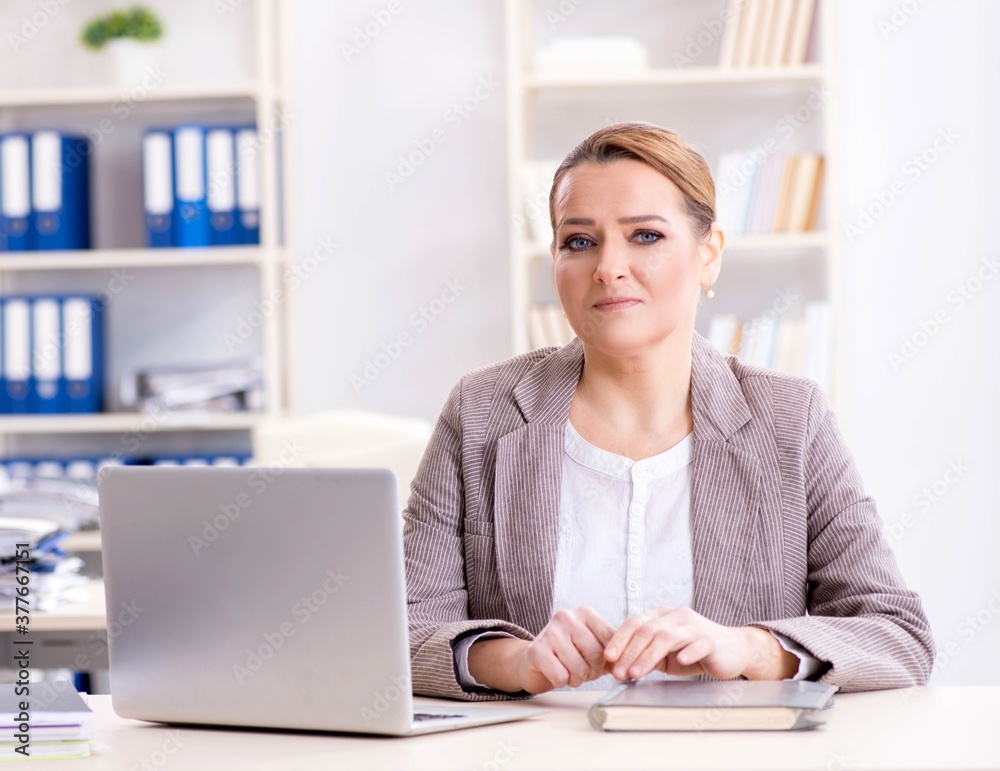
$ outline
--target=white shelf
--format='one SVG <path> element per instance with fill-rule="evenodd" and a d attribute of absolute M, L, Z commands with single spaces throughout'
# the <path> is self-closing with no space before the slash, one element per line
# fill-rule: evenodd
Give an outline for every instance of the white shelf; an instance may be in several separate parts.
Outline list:
<path fill-rule="evenodd" d="M 59 547 L 68 552 L 91 552 L 100 551 L 102 545 L 101 538 L 101 534 L 99 530 L 74 531 L 59 543 Z"/>
<path fill-rule="evenodd" d="M 265 417 L 265 413 L 257 412 L 213 413 L 191 413 L 177 412 L 166 415 L 132 412 L 69 415 L 0 415 L 0 434 L 54 434 L 89 433 L 142 432 L 233 430 L 248 430 L 253 428 Z"/>
<path fill-rule="evenodd" d="M 129 86 L 95 86 L 34 89 L 0 89 L 0 108 L 11 107 L 65 106 L 107 106 L 130 92 Z M 201 100 L 240 99 L 258 100 L 265 91 L 259 81 L 243 81 L 229 84 L 194 83 L 183 86 L 163 86 L 145 91 L 143 102 L 187 102 Z M 277 96 L 277 92 L 270 88 L 271 93 Z"/>
<path fill-rule="evenodd" d="M 521 86 L 527 91 L 559 89 L 594 88 L 694 86 L 719 86 L 768 83 L 785 84 L 820 83 L 827 73 L 822 65 L 810 64 L 797 67 L 738 69 L 726 69 L 714 67 L 652 69 L 644 71 L 613 73 L 548 74 L 526 73 Z"/>
<path fill-rule="evenodd" d="M 35 251 L 0 254 L 0 271 L 30 271 L 115 268 L 120 267 L 179 267 L 233 265 L 259 265 L 269 261 L 273 253 L 258 246 L 208 248 L 106 249 L 63 251 Z"/>

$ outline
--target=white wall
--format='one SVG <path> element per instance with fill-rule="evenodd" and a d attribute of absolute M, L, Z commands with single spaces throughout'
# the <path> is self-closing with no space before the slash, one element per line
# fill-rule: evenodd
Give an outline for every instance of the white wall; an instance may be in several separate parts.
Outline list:
<path fill-rule="evenodd" d="M 953 286 L 974 280 L 982 260 L 1000 255 L 991 225 L 1000 206 L 996 185 L 1000 54 L 995 44 L 1000 6 L 991 0 L 838 0 L 839 147 L 845 294 L 849 310 L 846 328 L 847 432 L 864 477 L 888 523 L 896 526 L 896 549 L 908 579 L 923 595 L 940 647 L 939 683 L 1000 683 L 1000 612 L 1000 588 L 1000 504 L 995 463 L 1000 459 L 997 338 L 1000 278 L 990 281 L 962 309 L 948 299 Z M 303 288 L 300 318 L 300 406 L 305 412 L 350 404 L 396 413 L 433 417 L 458 376 L 476 366 L 507 356 L 509 341 L 503 93 L 500 89 L 457 126 L 444 118 L 451 104 L 471 94 L 479 78 L 503 75 L 502 4 L 438 0 L 407 4 L 367 46 L 347 61 L 340 47 L 389 3 L 299 1 L 294 6 L 296 193 L 301 211 L 296 236 L 300 252 L 324 235 L 335 234 L 342 245 L 336 259 L 323 266 Z M 410 178 L 391 193 L 383 175 L 436 128 L 447 138 Z M 371 385 L 355 390 L 350 379 L 403 331 L 413 341 Z M 411 315 L 440 294 L 450 278 L 468 287 L 425 332 L 410 323 Z M 894 369 L 888 357 L 940 310 L 948 322 L 910 359 Z M 858 206 L 867 207 L 898 178 L 906 191 L 873 223 L 856 222 Z M 916 179 L 908 159 L 932 147 L 941 130 L 956 137 Z M 861 235 L 845 232 L 847 224 L 866 225 Z"/>
<path fill-rule="evenodd" d="M 300 253 L 326 234 L 335 237 L 341 248 L 301 289 L 300 407 L 304 412 L 345 405 L 434 418 L 452 386 L 465 371 L 509 355 L 504 95 L 499 86 L 481 86 L 482 81 L 499 83 L 504 70 L 501 3 L 426 2 L 406 4 L 398 14 L 388 12 L 389 2 L 331 3 L 311 0 L 291 6 L 294 25 L 295 118 L 290 129 L 297 158 L 293 172 L 298 213 L 296 239 Z M 417 141 L 434 148 L 428 159 L 391 189 L 385 174 L 399 171 L 399 156 L 419 151 Z M 376 11 L 392 20 L 356 54 L 346 56 L 341 47 L 353 41 Z M 452 106 L 468 99 L 474 110 L 458 112 Z"/>
<path fill-rule="evenodd" d="M 1000 21 L 1000 4 L 986 0 L 924 3 L 852 0 L 839 5 L 840 151 L 845 268 L 844 283 L 848 307 L 847 354 L 849 437 L 864 478 L 897 538 L 894 545 L 909 581 L 922 593 L 940 649 L 935 683 L 1000 683 L 1000 502 L 998 480 L 1000 409 L 996 398 L 1000 364 L 996 332 L 1000 324 L 1000 247 L 993 227 L 1000 205 L 996 179 L 1000 164 L 996 138 L 1000 133 L 1000 52 L 992 39 Z M 869 224 L 857 211 L 879 203 L 895 180 L 904 192 Z M 992 259 L 991 279 L 981 284 L 976 272 Z M 938 313 L 947 321 L 934 333 L 932 321 Z M 967 284 L 971 300 L 951 293 Z M 911 159 L 928 153 L 923 169 Z M 867 225 L 847 235 L 847 225 Z M 917 344 L 903 352 L 904 338 Z"/>

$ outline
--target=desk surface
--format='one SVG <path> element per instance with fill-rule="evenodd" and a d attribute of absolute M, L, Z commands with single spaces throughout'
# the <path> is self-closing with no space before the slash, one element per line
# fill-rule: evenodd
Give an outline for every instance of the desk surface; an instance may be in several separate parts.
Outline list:
<path fill-rule="evenodd" d="M 838 695 L 821 729 L 795 733 L 602 733 L 589 727 L 585 713 L 597 694 L 568 692 L 538 696 L 530 704 L 550 708 L 549 714 L 518 722 L 401 739 L 162 726 L 121 719 L 114 715 L 108 696 L 91 697 L 101 749 L 88 760 L 33 762 L 31 769 L 127 769 L 140 768 L 273 770 L 280 769 L 617 769 L 817 769 L 823 771 L 862 771 L 866 769 L 1000 769 L 1000 745 L 997 734 L 1000 705 L 1000 686 L 927 688 Z"/>
<path fill-rule="evenodd" d="M 79 631 L 100 630 L 106 628 L 106 613 L 103 580 L 91 579 L 86 586 L 87 598 L 81 602 L 68 603 L 47 611 L 32 610 L 30 614 L 30 628 L 32 632 L 51 631 Z M 14 611 L 2 611 L 0 615 L 0 631 L 7 632 L 14 631 Z"/>

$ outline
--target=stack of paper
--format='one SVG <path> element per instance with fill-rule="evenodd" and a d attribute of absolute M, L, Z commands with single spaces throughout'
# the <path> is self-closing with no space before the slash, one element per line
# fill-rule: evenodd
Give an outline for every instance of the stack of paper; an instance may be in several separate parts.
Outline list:
<path fill-rule="evenodd" d="M 125 406 L 134 406 L 141 410 L 158 412 L 162 410 L 247 411 L 261 410 L 264 406 L 263 377 L 260 361 L 241 359 L 209 365 L 163 367 L 140 370 L 124 378 L 122 382 L 121 400 Z"/>
<path fill-rule="evenodd" d="M 42 682 L 20 685 L 12 683 L 0 685 L 0 760 L 17 759 L 64 759 L 89 757 L 96 737 L 92 713 L 83 698 L 67 680 L 48 683 Z M 28 730 L 22 732 L 22 726 L 26 726 Z"/>
<path fill-rule="evenodd" d="M 28 606 L 30 610 L 49 610 L 61 604 L 85 599 L 87 579 L 78 574 L 84 563 L 78 557 L 68 558 L 58 547 L 58 543 L 67 533 L 59 528 L 58 524 L 50 520 L 25 517 L 0 517 L 0 611 L 15 608 L 18 591 L 26 585 L 20 581 L 28 570 Z M 17 544 L 28 544 L 24 548 Z"/>

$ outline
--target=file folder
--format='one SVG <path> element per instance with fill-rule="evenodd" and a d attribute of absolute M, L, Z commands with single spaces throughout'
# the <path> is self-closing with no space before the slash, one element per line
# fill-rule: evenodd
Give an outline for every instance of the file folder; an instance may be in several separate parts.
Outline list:
<path fill-rule="evenodd" d="M 174 245 L 172 224 L 174 204 L 173 181 L 173 140 L 170 132 L 165 130 L 150 130 L 144 134 L 142 148 L 142 162 L 145 221 L 148 246 L 152 248 L 170 247 Z"/>
<path fill-rule="evenodd" d="M 204 247 L 211 245 L 211 233 L 206 194 L 205 131 L 203 126 L 185 125 L 174 128 L 174 245 L 178 247 Z"/>
<path fill-rule="evenodd" d="M 60 301 L 54 297 L 36 297 L 31 299 L 31 344 L 32 348 L 28 411 L 32 413 L 62 413 L 67 408 L 64 401 L 65 385 L 62 369 L 63 349 L 63 336 Z"/>
<path fill-rule="evenodd" d="M 52 131 L 39 131 L 32 135 L 31 144 L 32 206 L 30 230 L 34 248 L 40 250 L 69 250 L 90 249 L 89 171 L 90 144 L 86 138 Z"/>
<path fill-rule="evenodd" d="M 71 413 L 89 413 L 100 412 L 103 407 L 103 307 L 99 298 L 88 296 L 67 296 L 62 298 L 64 353 L 63 369 L 65 380 L 67 411 Z"/>
<path fill-rule="evenodd" d="M 24 251 L 31 248 L 29 241 L 29 223 L 31 203 L 30 180 L 31 161 L 29 136 L 25 134 L 7 134 L 0 137 L 0 206 L 0 233 L 4 234 L 5 247 L 6 251 Z"/>
<path fill-rule="evenodd" d="M 31 369 L 30 307 L 28 298 L 19 297 L 5 297 L 3 303 L 3 369 L 6 381 L 5 406 L 8 413 L 19 414 L 27 413 L 29 408 L 29 381 Z"/>
<path fill-rule="evenodd" d="M 244 127 L 236 130 L 236 144 L 237 172 L 236 179 L 237 235 L 238 243 L 247 244 L 259 244 L 259 157 L 257 146 L 257 135 L 255 127 Z"/>
<path fill-rule="evenodd" d="M 207 201 L 211 231 L 212 246 L 232 245 L 236 243 L 236 189 L 235 136 L 233 130 L 228 128 L 219 128 L 208 131 L 206 139 L 206 159 L 208 179 Z"/>

